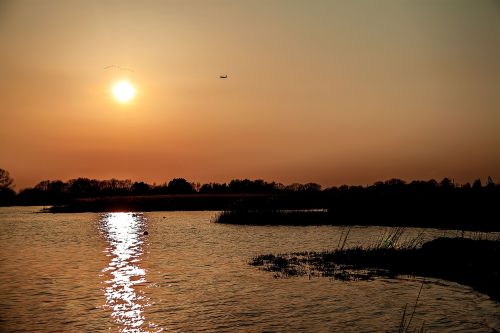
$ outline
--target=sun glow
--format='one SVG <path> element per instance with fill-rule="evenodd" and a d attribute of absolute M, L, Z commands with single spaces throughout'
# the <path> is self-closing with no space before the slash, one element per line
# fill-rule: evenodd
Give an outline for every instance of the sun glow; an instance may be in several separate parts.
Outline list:
<path fill-rule="evenodd" d="M 128 81 L 119 81 L 113 85 L 112 92 L 113 95 L 116 100 L 120 103 L 127 103 L 134 99 L 134 98 L 136 94 L 136 90 L 134 86 Z"/>

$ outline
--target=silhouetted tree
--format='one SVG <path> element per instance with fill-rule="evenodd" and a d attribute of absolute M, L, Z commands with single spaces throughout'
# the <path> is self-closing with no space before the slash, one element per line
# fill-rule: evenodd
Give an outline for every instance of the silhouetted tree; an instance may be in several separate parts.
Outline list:
<path fill-rule="evenodd" d="M 34 189 L 41 192 L 45 192 L 48 191 L 48 187 L 50 183 L 50 180 L 44 180 L 35 185 Z"/>
<path fill-rule="evenodd" d="M 316 183 L 311 183 L 313 182 L 304 184 L 303 189 L 305 191 L 313 192 L 317 192 L 321 191 L 321 185 L 320 185 Z"/>
<path fill-rule="evenodd" d="M 285 190 L 288 191 L 295 192 L 299 192 L 304 190 L 304 185 L 299 183 L 292 183 L 292 184 L 285 186 Z"/>
<path fill-rule="evenodd" d="M 5 205 L 11 204 L 15 196 L 15 192 L 13 189 L 13 183 L 14 181 L 10 176 L 9 172 L 3 169 L 0 169 L 0 204 Z"/>
<path fill-rule="evenodd" d="M 449 189 L 453 188 L 454 186 L 453 182 L 448 178 L 443 178 L 439 185 L 440 185 L 441 188 L 446 190 Z"/>
<path fill-rule="evenodd" d="M 467 191 L 471 189 L 472 188 L 469 182 L 466 183 L 461 186 L 462 190 L 463 189 Z"/>
<path fill-rule="evenodd" d="M 47 189 L 48 192 L 55 194 L 64 194 L 64 193 L 66 190 L 66 184 L 63 182 L 59 180 L 55 180 L 57 181 L 52 181 L 48 184 Z"/>
<path fill-rule="evenodd" d="M 227 193 L 228 191 L 228 187 L 226 183 L 221 184 L 219 183 L 206 183 L 208 184 L 203 184 L 199 189 L 199 193 L 208 194 L 214 194 Z"/>
<path fill-rule="evenodd" d="M 68 181 L 68 193 L 75 197 L 90 197 L 99 195 L 102 190 L 102 187 L 99 181 L 86 178 L 79 178 L 77 179 L 73 179 Z"/>
<path fill-rule="evenodd" d="M 143 182 L 134 182 L 131 188 L 133 194 L 140 195 L 149 194 L 149 193 L 151 189 L 151 185 L 147 184 Z"/>
<path fill-rule="evenodd" d="M 275 183 L 268 183 L 261 179 L 254 180 L 244 179 L 242 180 L 238 179 L 234 179 L 229 183 L 228 187 L 230 192 L 235 193 L 272 193 L 275 189 Z"/>
<path fill-rule="evenodd" d="M 34 189 L 37 193 L 38 196 L 43 197 L 51 201 L 56 200 L 63 198 L 66 194 L 66 184 L 59 180 L 53 181 L 47 180 L 39 183 L 35 185 Z"/>
<path fill-rule="evenodd" d="M 193 187 L 193 185 L 183 178 L 173 178 L 168 184 L 168 192 L 174 194 L 187 194 L 194 193 L 195 191 Z"/>
<path fill-rule="evenodd" d="M 495 187 L 496 186 L 491 177 L 492 176 L 488 176 L 486 187 L 489 190 L 493 190 Z"/>
<path fill-rule="evenodd" d="M 401 188 L 405 186 L 406 182 L 403 180 L 395 178 L 392 178 L 392 179 L 385 181 L 384 184 L 391 187 L 396 187 Z"/>
<path fill-rule="evenodd" d="M 10 176 L 9 172 L 5 170 L 0 168 L 0 190 L 8 189 L 12 189 L 13 180 Z"/>

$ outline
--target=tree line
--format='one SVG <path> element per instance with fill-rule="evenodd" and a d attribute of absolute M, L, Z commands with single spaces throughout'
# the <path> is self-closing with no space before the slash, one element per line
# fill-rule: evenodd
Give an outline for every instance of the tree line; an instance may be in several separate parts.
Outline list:
<path fill-rule="evenodd" d="M 208 194 L 296 194 L 321 199 L 322 202 L 335 202 L 336 207 L 342 206 L 346 209 L 363 202 L 365 207 L 377 208 L 383 206 L 383 202 L 395 202 L 420 201 L 442 203 L 457 200 L 483 200 L 487 197 L 493 201 L 500 197 L 500 184 L 496 184 L 489 176 L 484 185 L 479 178 L 472 183 L 458 184 L 446 177 L 439 182 L 433 179 L 425 181 L 417 180 L 409 182 L 399 179 L 392 179 L 365 186 L 354 186 L 344 185 L 322 189 L 321 185 L 314 183 L 284 185 L 276 182 L 268 182 L 263 180 L 235 179 L 227 183 L 208 183 L 202 184 L 190 182 L 183 178 L 176 178 L 161 184 L 151 184 L 141 181 L 121 180 L 117 179 L 101 180 L 85 178 L 77 178 L 66 181 L 56 180 L 45 180 L 40 182 L 33 187 L 23 189 L 16 193 L 14 189 L 14 181 L 6 170 L 0 169 L 0 204 L 60 204 L 72 199 L 120 196 L 137 196 Z"/>
<path fill-rule="evenodd" d="M 14 190 L 13 180 L 6 170 L 0 169 L 0 203 L 13 202 L 23 204 L 39 203 L 43 204 L 58 203 L 70 199 L 118 196 L 150 195 L 193 194 L 232 194 L 239 193 L 256 194 L 321 191 L 321 185 L 314 183 L 285 185 L 274 182 L 267 182 L 263 180 L 235 179 L 227 183 L 218 183 L 214 182 L 203 184 L 190 182 L 183 178 L 176 178 L 161 184 L 151 184 L 141 181 L 137 181 L 114 179 L 105 180 L 91 179 L 82 177 L 66 181 L 56 180 L 44 180 L 32 187 L 22 189 L 17 194 Z"/>

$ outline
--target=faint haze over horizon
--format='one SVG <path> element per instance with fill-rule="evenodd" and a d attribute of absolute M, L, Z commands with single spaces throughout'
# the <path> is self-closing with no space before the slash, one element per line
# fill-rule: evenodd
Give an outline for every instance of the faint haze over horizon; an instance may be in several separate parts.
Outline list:
<path fill-rule="evenodd" d="M 9 171 L 19 190 L 45 179 L 67 180 L 81 176 L 100 179 L 119 178 L 161 183 L 178 176 L 197 182 L 226 182 L 236 178 L 257 178 L 285 183 L 317 182 L 325 186 L 348 184 L 368 184 L 393 177 L 408 180 L 450 177 L 461 183 L 491 176 L 495 182 L 500 182 L 500 0 L 386 1 L 297 1 L 291 0 L 249 1 L 238 0 L 226 1 L 54 1 L 0 0 L 0 167 Z M 111 84 L 126 77 L 136 88 L 137 96 L 130 104 L 119 104 L 110 96 Z"/>

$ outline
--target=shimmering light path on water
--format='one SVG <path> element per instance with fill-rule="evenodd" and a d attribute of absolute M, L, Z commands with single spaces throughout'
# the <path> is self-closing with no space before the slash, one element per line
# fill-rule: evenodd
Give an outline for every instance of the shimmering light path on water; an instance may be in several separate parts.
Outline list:
<path fill-rule="evenodd" d="M 143 240 L 146 227 L 146 220 L 142 214 L 122 213 L 111 213 L 102 215 L 100 229 L 110 244 L 106 250 L 111 258 L 108 266 L 103 271 L 107 276 L 105 293 L 107 306 L 112 310 L 112 315 L 119 325 L 123 325 L 123 332 L 144 332 L 145 320 L 143 313 L 144 307 L 148 305 L 149 299 L 142 294 L 138 288 L 146 283 L 146 274 L 144 269 L 140 267 L 141 258 L 143 251 Z M 157 327 L 152 323 L 148 323 L 149 328 Z"/>
<path fill-rule="evenodd" d="M 169 212 L 102 214 L 38 214 L 40 207 L 0 208 L 0 332 L 83 332 L 198 332 L 260 332 L 264 331 L 283 332 L 297 331 L 314 332 L 376 332 L 397 330 L 405 304 L 413 305 L 421 283 L 412 279 L 380 279 L 373 281 L 351 282 L 331 281 L 325 278 L 304 278 L 274 279 L 272 273 L 262 272 L 248 265 L 250 258 L 258 254 L 331 249 L 337 245 L 343 230 L 338 227 L 287 227 L 231 226 L 211 223 L 213 212 Z M 425 322 L 426 331 L 491 332 L 492 328 L 500 330 L 500 304 L 464 286 L 444 281 L 433 281 L 425 284 L 412 322 L 418 326 Z M 345 246 L 372 245 L 389 228 L 369 227 L 352 227 Z M 403 241 L 421 233 L 426 240 L 441 236 L 462 236 L 454 231 L 408 229 L 403 236 Z"/>

